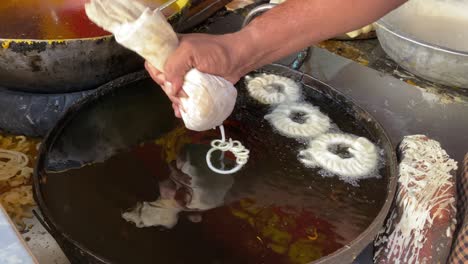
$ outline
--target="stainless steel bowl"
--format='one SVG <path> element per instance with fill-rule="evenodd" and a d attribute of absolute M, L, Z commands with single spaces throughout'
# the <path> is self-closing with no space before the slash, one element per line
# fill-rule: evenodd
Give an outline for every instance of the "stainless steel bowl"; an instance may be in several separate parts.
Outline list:
<path fill-rule="evenodd" d="M 468 88 L 468 51 L 455 50 L 441 45 L 437 45 L 423 39 L 418 39 L 405 31 L 406 23 L 401 21 L 408 21 L 406 16 L 410 16 L 412 12 L 401 12 L 397 9 L 377 22 L 376 34 L 383 49 L 387 54 L 391 58 L 405 69 L 422 78 L 438 83 L 446 85 L 464 88 Z M 425 23 L 425 21 L 414 21 L 418 23 Z"/>

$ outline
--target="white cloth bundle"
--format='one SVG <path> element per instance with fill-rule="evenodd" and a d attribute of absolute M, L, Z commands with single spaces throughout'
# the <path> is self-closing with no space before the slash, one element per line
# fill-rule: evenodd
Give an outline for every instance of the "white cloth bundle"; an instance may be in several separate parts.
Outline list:
<path fill-rule="evenodd" d="M 151 10 L 137 1 L 125 0 L 92 0 L 85 5 L 86 15 L 95 23 L 106 30 L 114 34 L 116 41 L 125 47 L 136 52 L 159 70 L 163 71 L 167 58 L 175 51 L 179 44 L 177 35 L 162 13 L 158 10 Z M 222 124 L 232 112 L 236 103 L 237 91 L 233 84 L 220 77 L 199 72 L 198 70 L 192 69 L 186 74 L 183 89 L 187 94 L 189 98 L 181 98 L 182 109 L 181 114 L 186 127 L 191 130 L 200 131 L 211 129 Z"/>

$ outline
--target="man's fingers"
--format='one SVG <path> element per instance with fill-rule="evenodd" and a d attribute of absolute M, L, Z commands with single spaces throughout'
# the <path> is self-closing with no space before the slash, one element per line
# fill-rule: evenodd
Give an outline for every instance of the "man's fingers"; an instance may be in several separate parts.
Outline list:
<path fill-rule="evenodd" d="M 189 97 L 186 92 L 182 89 L 178 92 L 177 97 L 182 98 L 187 98 Z"/>
<path fill-rule="evenodd" d="M 234 86 L 237 82 L 238 82 L 240 78 L 238 77 L 232 76 L 228 76 L 230 77 L 225 77 L 227 81 L 231 82 Z"/>
<path fill-rule="evenodd" d="M 182 88 L 184 80 L 182 76 L 182 78 L 176 77 L 172 77 L 166 74 L 166 81 L 164 85 L 165 86 L 167 87 L 169 94 L 169 95 L 173 96 L 177 96 Z"/>
<path fill-rule="evenodd" d="M 151 65 L 148 61 L 145 61 L 144 65 L 147 71 L 151 73 L 152 72 L 158 69 L 156 69 L 156 68 Z"/>
<path fill-rule="evenodd" d="M 191 69 L 191 60 L 189 59 L 190 55 L 186 53 L 190 52 L 192 51 L 186 49 L 181 45 L 168 59 L 164 68 L 164 71 L 166 79 L 172 86 L 172 95 L 177 95 L 182 88 L 184 81 L 185 76 L 187 72 Z"/>
<path fill-rule="evenodd" d="M 165 81 L 163 85 L 163 88 L 167 95 L 170 97 L 176 96 L 176 93 L 174 93 L 174 89 L 172 83 L 168 82 L 170 81 Z"/>
<path fill-rule="evenodd" d="M 171 101 L 175 106 L 180 105 L 181 105 L 181 102 L 179 98 L 188 97 L 188 95 L 181 89 L 180 88 L 179 92 L 175 93 L 172 83 L 166 81 L 165 75 L 154 67 L 149 63 L 145 61 L 145 67 L 154 81 L 158 83 L 162 89 L 166 94 Z M 179 110 L 179 107 L 176 107 L 177 110 Z"/>
<path fill-rule="evenodd" d="M 166 81 L 165 75 L 157 69 L 150 64 L 149 62 L 145 62 L 145 67 L 148 72 L 153 80 L 159 85 L 170 99 L 174 102 L 173 98 L 172 100 L 173 95 L 173 91 L 172 84 Z"/>
<path fill-rule="evenodd" d="M 154 67 L 148 62 L 145 62 L 145 67 L 148 72 L 153 80 L 159 84 L 161 86 L 163 86 L 165 81 L 166 81 L 165 78 L 164 74 Z"/>
<path fill-rule="evenodd" d="M 148 61 L 145 61 L 144 65 L 146 70 L 148 71 L 151 76 L 155 76 L 161 73 L 161 71 L 160 71 L 149 63 Z"/>
<path fill-rule="evenodd" d="M 181 115 L 179 107 L 177 104 L 173 103 L 172 106 L 172 107 L 174 111 L 174 113 L 177 118 L 181 118 Z"/>
<path fill-rule="evenodd" d="M 175 96 L 168 96 L 172 103 L 179 105 L 181 104 L 180 98 L 179 98 Z"/>

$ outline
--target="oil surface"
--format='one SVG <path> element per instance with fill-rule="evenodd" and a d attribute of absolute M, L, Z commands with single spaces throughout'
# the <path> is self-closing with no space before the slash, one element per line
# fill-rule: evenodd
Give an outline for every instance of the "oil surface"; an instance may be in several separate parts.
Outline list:
<path fill-rule="evenodd" d="M 105 161 L 62 172 L 49 172 L 41 188 L 45 201 L 56 224 L 72 238 L 93 252 L 115 263 L 180 263 L 307 263 L 332 253 L 350 242 L 363 232 L 375 218 L 385 201 L 388 180 L 385 175 L 385 166 L 379 173 L 385 176 L 360 180 L 358 187 L 345 182 L 336 177 L 324 177 L 320 169 L 307 169 L 297 160 L 297 151 L 305 147 L 304 143 L 289 139 L 275 132 L 263 116 L 270 111 L 270 107 L 259 104 L 245 94 L 245 88 L 242 82 L 238 87 L 239 97 L 234 113 L 225 124 L 227 136 L 240 141 L 251 150 L 251 157 L 247 165 L 238 173 L 231 175 L 217 175 L 209 171 L 206 165 L 205 156 L 210 141 L 219 137 L 219 132 L 214 130 L 201 133 L 197 133 L 186 130 L 181 122 L 176 122 L 172 130 L 163 136 L 117 154 Z M 176 217 L 177 223 L 173 228 L 153 227 L 139 228 L 123 219 L 121 215 L 139 203 L 157 201 L 162 199 L 171 200 L 177 212 L 166 210 L 170 217 Z M 304 95 L 305 100 L 319 106 L 338 126 L 341 131 L 367 137 L 373 141 L 371 135 L 341 105 L 308 88 Z M 224 162 L 229 167 L 232 156 L 226 155 Z"/>
<path fill-rule="evenodd" d="M 0 38 L 7 39 L 68 39 L 97 37 L 111 34 L 96 25 L 87 18 L 84 8 L 84 3 L 88 0 L 2 0 L 0 3 Z M 151 7 L 156 7 L 165 2 L 164 0 L 146 0 Z M 170 7 L 173 9 L 167 11 L 168 16 L 174 12 L 174 8 Z"/>

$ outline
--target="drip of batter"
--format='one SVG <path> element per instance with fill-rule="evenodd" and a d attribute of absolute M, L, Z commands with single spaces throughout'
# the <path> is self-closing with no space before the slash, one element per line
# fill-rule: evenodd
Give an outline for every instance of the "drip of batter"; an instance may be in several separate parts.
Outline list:
<path fill-rule="evenodd" d="M 211 143 L 212 148 L 207 152 L 206 157 L 206 161 L 209 168 L 213 171 L 220 174 L 232 174 L 239 171 L 248 161 L 249 157 L 249 150 L 244 147 L 240 141 L 229 139 L 229 141 L 226 141 L 224 126 L 219 126 L 222 138 L 219 140 L 213 140 Z M 214 167 L 211 161 L 211 154 L 218 150 L 223 152 L 223 153 L 228 151 L 234 154 L 236 160 L 237 166 L 229 170 L 221 170 Z"/>
<path fill-rule="evenodd" d="M 266 104 L 277 104 L 289 102 L 294 102 L 300 99 L 301 93 L 300 88 L 296 82 L 289 78 L 272 74 L 262 74 L 252 79 L 248 80 L 247 84 L 247 88 L 250 95 L 252 97 L 261 103 Z"/>
<path fill-rule="evenodd" d="M 309 148 L 300 152 L 299 157 L 300 161 L 307 166 L 312 167 L 316 167 L 318 166 L 326 170 L 343 177 L 348 177 L 356 179 L 369 177 L 368 176 L 377 168 L 378 158 L 377 148 L 370 141 L 363 137 L 358 137 L 346 134 L 323 134 L 310 142 Z M 348 147 L 348 152 L 353 156 L 349 158 L 343 158 L 328 149 L 333 146 L 344 146 Z"/>
<path fill-rule="evenodd" d="M 281 104 L 269 114 L 264 117 L 281 133 L 288 137 L 295 138 L 311 138 L 316 137 L 328 131 L 330 127 L 330 120 L 327 116 L 320 112 L 320 110 L 312 105 L 300 103 L 293 104 Z M 304 123 L 299 123 L 293 120 L 291 116 L 295 113 L 305 114 L 303 115 Z"/>

